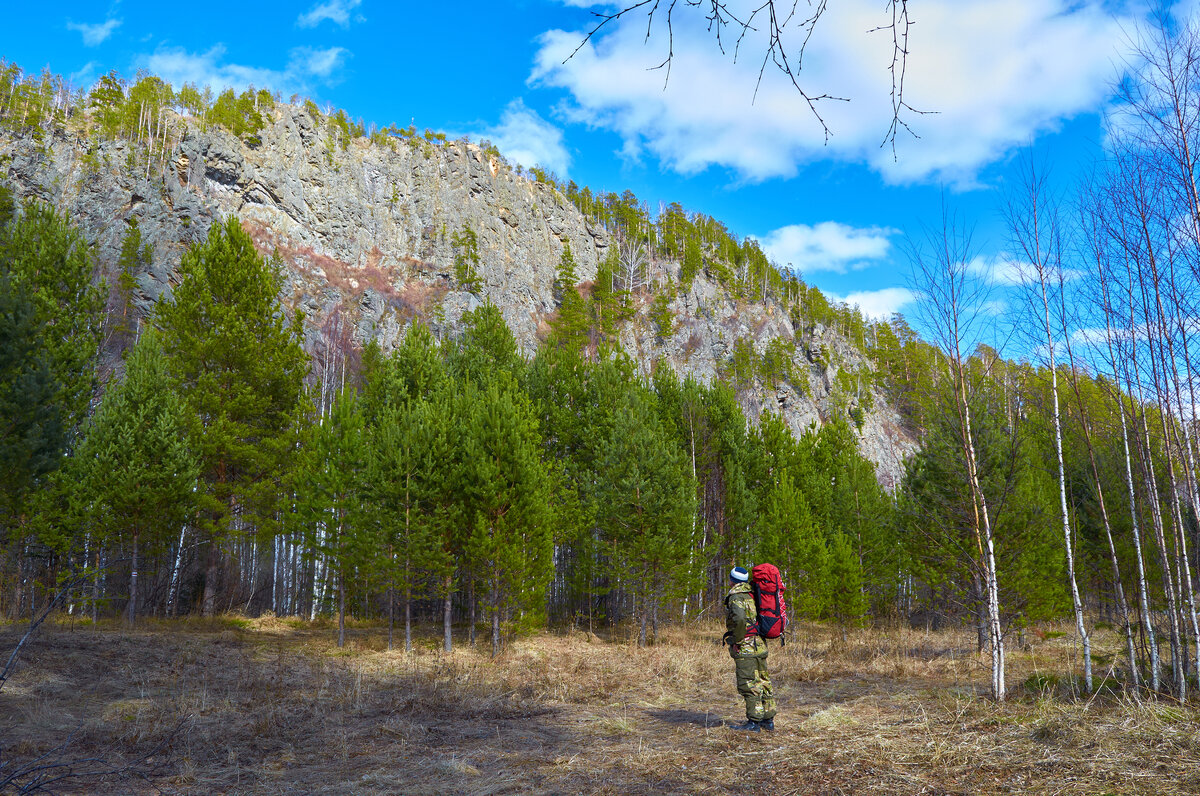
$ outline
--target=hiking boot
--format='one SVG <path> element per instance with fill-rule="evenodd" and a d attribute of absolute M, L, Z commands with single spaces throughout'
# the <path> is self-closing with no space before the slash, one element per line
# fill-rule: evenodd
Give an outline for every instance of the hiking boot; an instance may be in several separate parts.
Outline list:
<path fill-rule="evenodd" d="M 737 731 L 760 732 L 760 722 L 750 719 L 745 722 L 740 724 L 735 724 L 729 725 L 730 729 Z"/>
<path fill-rule="evenodd" d="M 769 719 L 766 719 L 759 722 L 760 729 L 768 731 L 774 731 L 774 723 L 773 718 Z"/>

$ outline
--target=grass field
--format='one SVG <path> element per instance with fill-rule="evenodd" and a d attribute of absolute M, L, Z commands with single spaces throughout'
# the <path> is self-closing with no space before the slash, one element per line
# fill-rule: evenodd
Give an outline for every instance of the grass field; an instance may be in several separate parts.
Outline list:
<path fill-rule="evenodd" d="M 603 638 L 577 631 L 518 639 L 494 662 L 485 646 L 441 655 L 430 636 L 416 655 L 385 651 L 385 631 L 377 626 L 353 626 L 346 649 L 335 648 L 331 627 L 284 620 L 227 618 L 213 621 L 148 622 L 136 631 L 62 624 L 43 628 L 0 695 L 0 775 L 43 754 L 43 764 L 95 757 L 73 770 L 100 772 L 129 765 L 121 774 L 58 782 L 53 792 L 177 794 L 658 794 L 1200 794 L 1200 713 L 1192 707 L 1104 693 L 1089 700 L 1073 699 L 1065 686 L 1074 654 L 1069 636 L 1053 634 L 1009 655 L 1010 702 L 998 706 L 984 698 L 989 670 L 966 632 L 850 631 L 801 624 L 784 650 L 772 641 L 769 663 L 779 704 L 776 733 L 736 734 L 723 725 L 743 719 L 730 659 L 717 642 L 723 627 L 669 630 L 659 644 L 640 650 L 622 638 Z M 21 627 L 0 630 L 0 649 L 11 650 Z M 1115 636 L 1096 645 L 1115 649 Z"/>

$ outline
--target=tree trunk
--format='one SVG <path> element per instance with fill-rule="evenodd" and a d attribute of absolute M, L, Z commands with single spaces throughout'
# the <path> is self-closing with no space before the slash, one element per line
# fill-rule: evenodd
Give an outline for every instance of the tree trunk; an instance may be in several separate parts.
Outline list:
<path fill-rule="evenodd" d="M 413 649 L 412 638 L 412 606 L 411 591 L 406 589 L 405 598 L 405 649 L 406 653 L 411 654 Z"/>
<path fill-rule="evenodd" d="M 1079 388 L 1079 380 L 1069 334 L 1066 339 L 1072 387 L 1079 413 L 1080 422 L 1097 496 L 1097 501 L 1105 531 L 1111 566 L 1115 594 L 1125 636 L 1129 663 L 1131 684 L 1135 692 L 1140 688 L 1139 666 L 1133 634 L 1131 614 L 1123 586 L 1120 566 L 1100 473 L 1097 462 L 1091 431 L 1091 426 L 1084 399 Z"/>
<path fill-rule="evenodd" d="M 452 575 L 447 575 L 444 580 L 443 626 L 443 646 L 444 652 L 449 653 L 452 651 Z"/>
<path fill-rule="evenodd" d="M 491 589 L 491 600 L 492 604 L 491 619 L 491 641 L 492 649 L 491 656 L 494 660 L 498 655 L 500 650 L 500 624 L 501 604 L 499 586 L 493 582 Z"/>
<path fill-rule="evenodd" d="M 1176 601 L 1176 592 L 1169 553 L 1166 545 L 1164 527 L 1158 495 L 1157 480 L 1153 470 L 1153 461 L 1150 449 L 1150 439 L 1149 430 L 1144 411 L 1140 417 L 1142 437 L 1138 441 L 1144 447 L 1142 451 L 1142 464 L 1146 490 L 1162 572 L 1164 594 L 1167 599 L 1172 666 L 1175 676 L 1176 695 L 1182 699 L 1186 693 L 1186 681 L 1179 663 L 1181 659 L 1179 618 Z"/>
<path fill-rule="evenodd" d="M 473 578 L 468 580 L 468 593 L 467 597 L 468 601 L 468 642 L 470 646 L 474 647 L 476 643 L 476 602 L 474 584 Z"/>
<path fill-rule="evenodd" d="M 643 648 L 646 646 L 647 636 L 648 612 L 644 596 L 639 602 L 642 603 L 638 607 L 639 619 L 638 648 Z"/>
<path fill-rule="evenodd" d="M 1105 335 L 1114 378 L 1114 397 L 1117 403 L 1123 446 L 1126 485 L 1130 511 L 1131 529 L 1137 567 L 1137 589 L 1140 625 L 1146 635 L 1150 668 L 1151 690 L 1156 693 L 1160 691 L 1160 665 L 1158 644 L 1150 613 L 1150 603 L 1138 512 L 1128 426 L 1125 413 L 1125 399 L 1121 391 L 1122 375 L 1127 386 L 1133 387 L 1128 372 L 1120 373 L 1128 368 L 1128 360 L 1123 357 L 1119 359 L 1113 324 L 1115 314 L 1107 276 L 1098 257 L 1098 272 L 1105 318 Z"/>
<path fill-rule="evenodd" d="M 100 582 L 101 560 L 99 548 L 101 546 L 97 543 L 97 548 L 94 554 L 95 568 L 92 580 L 92 590 L 91 613 L 93 628 L 98 622 L 98 608 L 100 597 Z"/>
<path fill-rule="evenodd" d="M 127 613 L 127 623 L 131 626 L 136 624 L 138 600 L 138 563 L 139 543 L 138 532 L 133 533 L 133 544 L 130 583 L 130 592 L 129 603 Z"/>
<path fill-rule="evenodd" d="M 172 616 L 178 616 L 178 607 L 183 553 L 186 527 L 186 523 L 181 526 L 179 539 L 172 567 L 168 598 L 168 608 L 167 613 Z"/>
<path fill-rule="evenodd" d="M 992 694 L 996 701 L 1004 701 L 1006 693 L 1003 630 L 1000 620 L 997 576 L 993 537 L 986 500 L 978 477 L 977 460 L 971 424 L 971 415 L 966 389 L 966 376 L 961 358 L 957 358 L 956 362 L 964 449 L 973 504 L 975 533 L 983 571 L 991 651 Z"/>
<path fill-rule="evenodd" d="M 337 575 L 338 622 L 337 646 L 340 648 L 344 646 L 345 640 L 345 599 L 344 576 L 340 569 Z"/>
<path fill-rule="evenodd" d="M 387 648 L 389 652 L 393 649 L 394 629 L 394 612 L 395 603 L 393 587 L 390 582 L 387 591 L 388 613 L 388 643 Z"/>
<path fill-rule="evenodd" d="M 1057 372 L 1054 359 L 1053 349 L 1051 347 L 1050 362 L 1052 377 L 1054 431 L 1059 480 L 1060 507 L 1066 554 L 1068 580 L 1072 596 L 1077 632 L 1081 640 L 1086 694 L 1092 694 L 1093 684 L 1090 638 L 1084 623 L 1083 608 L 1075 573 L 1075 560 L 1066 493 L 1066 477 L 1062 444 L 1061 417 L 1057 386 Z M 1047 329 L 1049 327 L 1047 304 Z"/>
<path fill-rule="evenodd" d="M 202 617 L 211 617 L 215 615 L 216 607 L 216 591 L 220 570 L 220 552 L 218 543 L 214 540 L 209 543 L 208 557 L 204 581 L 204 586 L 201 610 Z"/>
<path fill-rule="evenodd" d="M 979 575 L 973 575 L 972 589 L 975 602 L 975 613 L 977 644 L 977 654 L 981 655 L 988 647 L 988 631 L 986 597 L 986 591 Z"/>

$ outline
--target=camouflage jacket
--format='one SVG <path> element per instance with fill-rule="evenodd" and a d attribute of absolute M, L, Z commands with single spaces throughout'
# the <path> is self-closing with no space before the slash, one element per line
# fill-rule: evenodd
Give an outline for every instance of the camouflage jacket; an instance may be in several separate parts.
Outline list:
<path fill-rule="evenodd" d="M 766 642 L 757 635 L 747 635 L 747 631 L 755 627 L 757 622 L 757 611 L 750 585 L 747 581 L 733 584 L 725 598 L 727 631 L 726 638 L 730 646 L 730 655 L 735 658 L 758 657 L 766 656 L 767 651 Z"/>

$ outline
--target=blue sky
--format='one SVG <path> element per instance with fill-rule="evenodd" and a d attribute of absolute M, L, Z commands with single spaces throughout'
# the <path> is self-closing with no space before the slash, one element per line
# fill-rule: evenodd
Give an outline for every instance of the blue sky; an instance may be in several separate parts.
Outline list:
<path fill-rule="evenodd" d="M 874 314 L 910 310 L 904 239 L 939 221 L 942 198 L 973 226 L 982 261 L 1002 260 L 1005 235 L 998 210 L 1020 151 L 1030 147 L 1064 184 L 1102 157 L 1103 121 L 1111 87 L 1147 9 L 1142 3 L 1107 0 L 910 0 L 911 32 L 905 99 L 915 108 L 936 113 L 906 116 L 919 138 L 901 135 L 895 152 L 881 145 L 890 120 L 891 33 L 867 32 L 889 20 L 883 0 L 835 0 L 822 18 L 805 57 L 801 80 L 808 93 L 849 97 L 818 104 L 831 138 L 794 89 L 769 68 L 755 94 L 762 40 L 750 33 L 737 60 L 720 51 L 699 14 L 683 9 L 674 24 L 674 60 L 669 80 L 653 67 L 666 56 L 666 28 L 659 19 L 647 44 L 645 15 L 617 23 L 564 63 L 591 24 L 593 11 L 612 7 L 580 0 L 437 4 L 352 0 L 181 5 L 120 0 L 110 3 L 21 3 L 6 8 L 0 56 L 33 72 L 47 66 L 85 88 L 111 68 L 128 77 L 145 68 L 179 86 L 185 81 L 240 88 L 249 84 L 343 108 L 353 117 L 491 139 L 513 161 L 547 168 L 594 190 L 633 191 L 653 207 L 673 201 L 721 220 L 737 235 L 755 235 L 781 265 L 792 264 L 805 280 Z M 799 45 L 799 31 L 793 22 L 786 44 Z M 734 10 L 758 4 L 731 0 Z"/>

